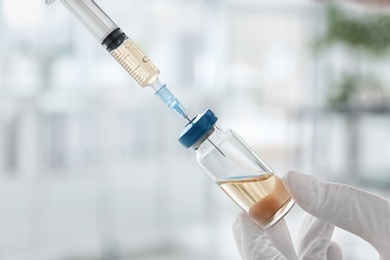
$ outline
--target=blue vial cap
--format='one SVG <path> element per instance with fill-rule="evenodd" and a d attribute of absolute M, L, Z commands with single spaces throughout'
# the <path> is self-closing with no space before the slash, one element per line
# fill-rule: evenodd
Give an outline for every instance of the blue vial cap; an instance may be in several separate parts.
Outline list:
<path fill-rule="evenodd" d="M 203 136 L 212 128 L 218 119 L 213 112 L 209 109 L 204 112 L 204 113 L 197 116 L 186 126 L 178 140 L 184 147 L 188 148 L 192 146 Z"/>

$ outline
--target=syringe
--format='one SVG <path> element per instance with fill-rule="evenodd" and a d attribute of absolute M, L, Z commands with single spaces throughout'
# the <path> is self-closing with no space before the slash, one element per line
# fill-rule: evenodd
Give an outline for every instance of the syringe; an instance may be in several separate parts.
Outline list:
<path fill-rule="evenodd" d="M 159 97 L 165 104 L 180 116 L 189 120 L 184 108 L 175 96 L 170 92 L 166 86 L 159 81 L 159 70 L 121 30 L 104 12 L 93 0 L 60 0 L 80 21 L 92 34 L 111 54 L 118 62 L 136 81 L 142 87 L 150 86 L 156 91 L 155 95 Z M 52 3 L 56 0 L 46 0 L 47 5 Z"/>

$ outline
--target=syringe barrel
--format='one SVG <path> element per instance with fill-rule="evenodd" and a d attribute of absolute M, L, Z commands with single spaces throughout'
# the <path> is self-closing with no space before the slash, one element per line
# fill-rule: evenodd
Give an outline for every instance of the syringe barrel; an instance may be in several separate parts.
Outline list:
<path fill-rule="evenodd" d="M 141 87 L 145 87 L 149 86 L 156 90 L 156 95 L 166 104 L 181 117 L 189 119 L 184 108 L 174 95 L 159 81 L 159 70 L 149 59 L 104 12 L 93 0 L 60 0 L 80 21 L 94 36 L 100 43 L 135 80 Z M 52 3 L 56 0 L 46 0 L 47 5 Z"/>
<path fill-rule="evenodd" d="M 139 48 L 118 28 L 109 35 L 104 40 L 102 44 L 110 53 L 113 57 L 136 81 L 141 87 L 151 86 L 154 82 L 158 80 L 159 74 L 159 70 Z"/>
<path fill-rule="evenodd" d="M 158 80 L 159 70 L 125 34 L 120 29 L 105 13 L 93 0 L 60 0 L 84 25 L 95 37 L 111 54 L 120 64 L 137 82 L 140 86 L 145 87 L 150 85 Z"/>
<path fill-rule="evenodd" d="M 100 43 L 102 43 L 106 37 L 116 29 L 119 28 L 104 12 L 93 0 L 61 0 L 62 3 L 76 16 Z"/>

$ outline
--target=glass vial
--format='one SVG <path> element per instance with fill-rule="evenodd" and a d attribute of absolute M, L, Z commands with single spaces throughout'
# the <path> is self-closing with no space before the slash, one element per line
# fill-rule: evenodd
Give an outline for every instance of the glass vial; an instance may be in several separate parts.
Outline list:
<path fill-rule="evenodd" d="M 196 150 L 196 159 L 199 165 L 224 192 L 242 209 L 259 223 L 264 229 L 268 229 L 287 214 L 294 204 L 293 200 L 280 179 L 254 151 L 231 129 L 222 129 L 215 125 L 217 118 L 210 109 L 205 112 L 197 116 L 188 124 L 179 138 L 179 142 L 187 148 L 191 147 Z"/>

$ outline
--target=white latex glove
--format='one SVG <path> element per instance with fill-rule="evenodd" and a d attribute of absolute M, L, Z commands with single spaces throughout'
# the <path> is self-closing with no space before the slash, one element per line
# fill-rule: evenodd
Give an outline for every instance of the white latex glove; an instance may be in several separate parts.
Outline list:
<path fill-rule="evenodd" d="M 369 193 L 346 185 L 321 181 L 315 177 L 295 172 L 289 172 L 283 179 L 284 184 L 298 205 L 311 215 L 305 220 L 299 236 L 297 250 L 298 257 L 295 255 L 287 227 L 284 221 L 278 223 L 271 228 L 265 231 L 251 218 L 242 213 L 237 217 L 233 225 L 233 232 L 239 252 L 244 260 L 260 260 L 264 259 L 281 260 L 285 259 L 292 260 L 298 259 L 305 260 L 342 260 L 341 248 L 330 240 L 335 226 L 355 234 L 370 243 L 378 252 L 382 260 L 390 260 L 390 201 Z"/>

